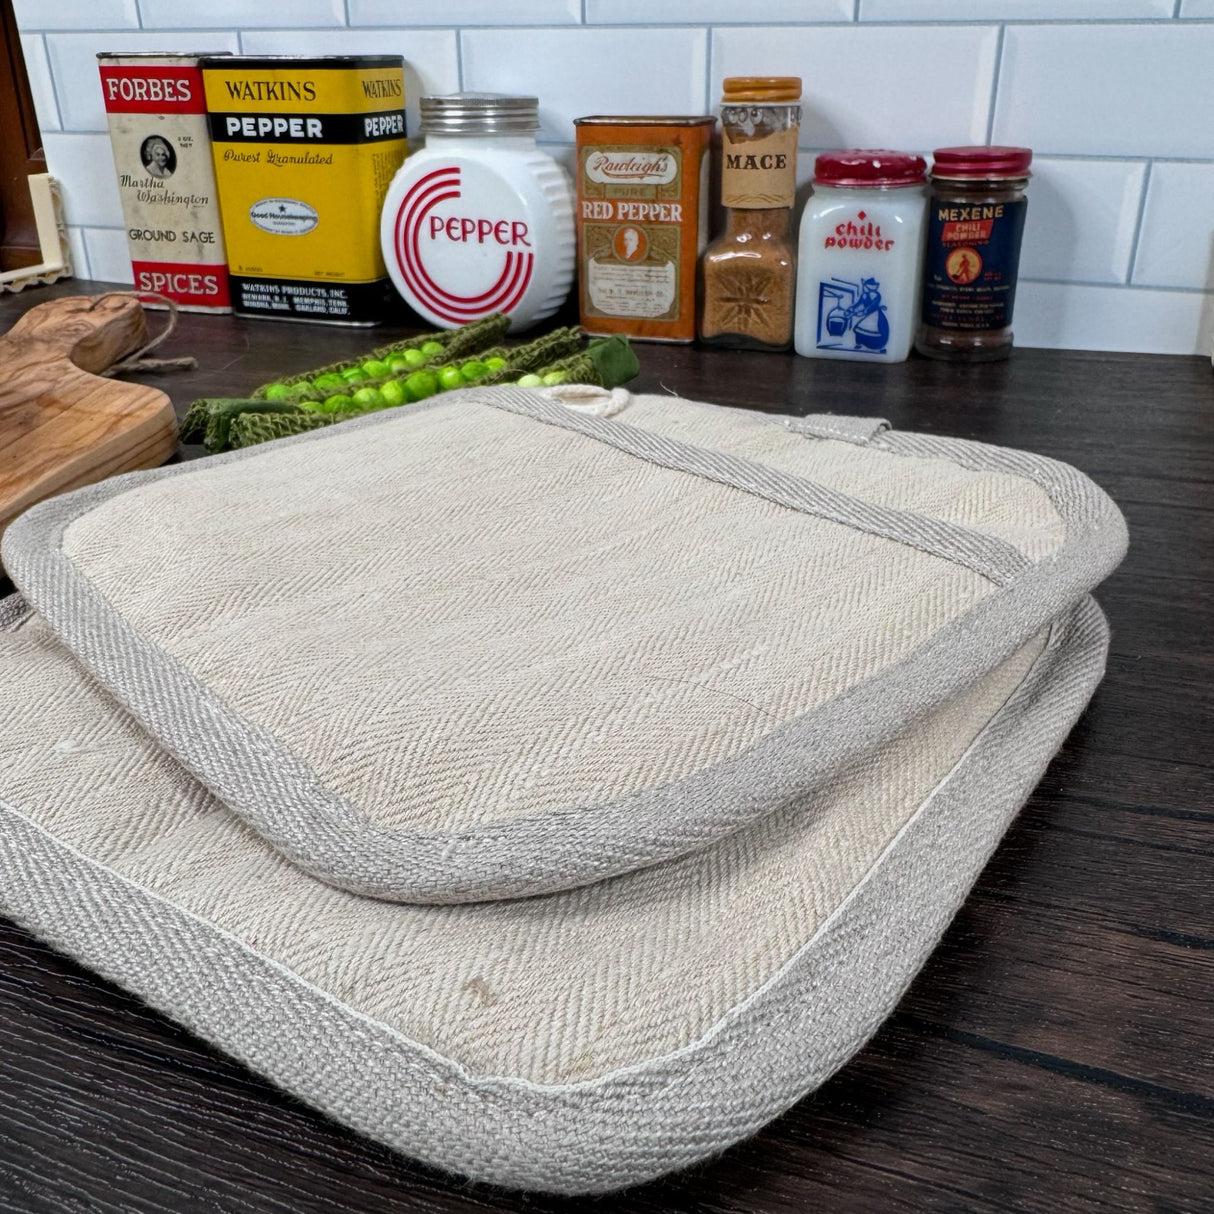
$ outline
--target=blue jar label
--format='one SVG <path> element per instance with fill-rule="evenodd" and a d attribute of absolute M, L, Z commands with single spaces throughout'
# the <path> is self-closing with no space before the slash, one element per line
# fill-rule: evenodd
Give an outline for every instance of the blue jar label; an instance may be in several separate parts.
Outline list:
<path fill-rule="evenodd" d="M 855 281 L 836 277 L 818 283 L 817 348 L 862 354 L 886 353 L 891 328 L 883 300 L 878 278 L 860 275 Z"/>
<path fill-rule="evenodd" d="M 930 205 L 922 316 L 925 325 L 955 331 L 1001 330 L 1011 324 L 1026 206 L 1024 199 L 999 203 L 956 203 L 932 199 Z"/>

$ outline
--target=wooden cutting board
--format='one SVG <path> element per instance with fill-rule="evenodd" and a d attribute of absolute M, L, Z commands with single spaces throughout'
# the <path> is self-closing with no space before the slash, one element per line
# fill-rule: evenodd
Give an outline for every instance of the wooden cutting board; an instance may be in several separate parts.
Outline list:
<path fill-rule="evenodd" d="M 146 344 L 147 331 L 143 308 L 133 297 L 122 295 L 64 297 L 31 308 L 0 341 L 0 534 L 18 514 L 44 498 L 123 472 L 159 466 L 178 451 L 177 425 L 170 399 L 156 388 L 99 377 L 94 374 Z"/>

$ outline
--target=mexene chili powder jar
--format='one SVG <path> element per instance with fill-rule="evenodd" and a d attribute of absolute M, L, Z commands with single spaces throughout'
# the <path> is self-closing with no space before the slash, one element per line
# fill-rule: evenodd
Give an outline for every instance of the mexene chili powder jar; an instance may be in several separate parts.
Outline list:
<path fill-rule="evenodd" d="M 921 322 L 915 345 L 918 352 L 934 358 L 962 361 L 989 361 L 1008 357 L 1013 342 L 1011 325 L 1026 207 L 1024 194 L 1033 153 L 1027 147 L 946 147 L 935 151 L 931 180 Z"/>
<path fill-rule="evenodd" d="M 583 331 L 597 336 L 621 333 L 643 340 L 690 342 L 695 338 L 697 260 L 706 243 L 709 152 L 716 121 L 712 116 L 665 117 L 591 116 L 576 119 L 578 167 L 578 257 L 580 318 Z"/>
<path fill-rule="evenodd" d="M 721 202 L 726 209 L 726 230 L 707 250 L 701 262 L 702 306 L 699 335 L 705 343 L 736 348 L 784 350 L 792 344 L 796 262 L 791 220 L 796 185 L 795 174 L 800 115 L 801 78 L 794 77 L 737 77 L 724 80 L 721 116 L 722 132 Z"/>

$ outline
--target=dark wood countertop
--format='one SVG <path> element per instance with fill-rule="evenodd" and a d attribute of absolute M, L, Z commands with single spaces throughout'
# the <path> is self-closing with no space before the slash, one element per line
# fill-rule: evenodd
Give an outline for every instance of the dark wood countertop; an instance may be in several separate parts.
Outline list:
<path fill-rule="evenodd" d="M 965 368 L 915 358 L 903 365 L 856 364 L 639 344 L 643 372 L 633 388 L 782 412 L 828 411 L 883 416 L 899 427 L 1027 448 L 1075 464 L 1114 496 L 1129 520 L 1131 548 L 1125 564 L 1097 593 L 1114 630 L 1107 678 L 908 995 L 865 1050 L 819 1091 L 754 1138 L 691 1172 L 607 1199 L 566 1201 L 470 1187 L 419 1166 L 331 1123 L 4 920 L 0 920 L 0 1213 L 20 1212 L 315 1211 L 734 1211 L 1214 1211 L 1214 517 L 1214 380 L 1209 359 L 1021 350 L 1007 363 Z M 168 391 L 179 411 L 198 395 L 238 395 L 277 375 L 361 351 L 397 335 L 397 329 L 356 330 L 184 314 L 163 355 L 196 354 L 197 372 L 140 377 Z M 101 292 L 101 283 L 69 283 L 0 298 L 0 329 L 51 295 Z"/>

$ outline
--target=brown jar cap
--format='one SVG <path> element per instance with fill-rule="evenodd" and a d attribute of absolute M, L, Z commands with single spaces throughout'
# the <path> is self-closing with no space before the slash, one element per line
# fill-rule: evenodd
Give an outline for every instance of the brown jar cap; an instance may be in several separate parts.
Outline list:
<path fill-rule="evenodd" d="M 745 76 L 723 79 L 723 104 L 798 102 L 801 97 L 802 82 L 800 77 L 773 77 Z"/>

